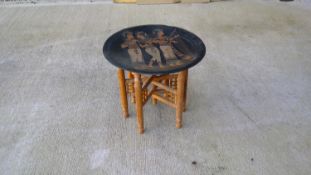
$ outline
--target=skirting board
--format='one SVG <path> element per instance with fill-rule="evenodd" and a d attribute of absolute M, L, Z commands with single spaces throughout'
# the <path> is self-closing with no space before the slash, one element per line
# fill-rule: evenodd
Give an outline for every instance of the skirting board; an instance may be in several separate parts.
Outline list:
<path fill-rule="evenodd" d="M 179 3 L 182 1 L 180 0 L 136 0 L 138 1 L 135 3 L 139 4 L 162 4 L 175 3 Z"/>
<path fill-rule="evenodd" d="M 206 3 L 211 2 L 211 0 L 181 0 L 181 3 Z"/>
<path fill-rule="evenodd" d="M 136 0 L 113 0 L 115 4 L 116 3 L 136 3 Z"/>
<path fill-rule="evenodd" d="M 211 0 L 112 0 L 116 3 L 129 3 L 146 4 L 159 4 L 176 3 L 205 3 L 213 1 Z"/>

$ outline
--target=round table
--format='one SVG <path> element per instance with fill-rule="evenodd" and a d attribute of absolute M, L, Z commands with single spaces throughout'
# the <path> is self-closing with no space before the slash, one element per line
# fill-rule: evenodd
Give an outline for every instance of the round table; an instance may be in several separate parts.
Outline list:
<path fill-rule="evenodd" d="M 194 34 L 186 30 L 176 27 L 161 25 L 143 25 L 124 29 L 115 33 L 106 40 L 103 49 L 104 56 L 109 62 L 118 67 L 118 76 L 120 87 L 121 106 L 125 117 L 128 117 L 128 106 L 127 95 L 131 96 L 131 101 L 136 104 L 137 120 L 139 134 L 144 132 L 143 119 L 143 107 L 150 97 L 155 105 L 159 101 L 176 109 L 176 127 L 180 129 L 182 122 L 182 113 L 185 109 L 187 89 L 188 69 L 200 62 L 205 55 L 205 46 L 201 39 Z M 128 71 L 128 78 L 125 78 L 124 70 Z"/>

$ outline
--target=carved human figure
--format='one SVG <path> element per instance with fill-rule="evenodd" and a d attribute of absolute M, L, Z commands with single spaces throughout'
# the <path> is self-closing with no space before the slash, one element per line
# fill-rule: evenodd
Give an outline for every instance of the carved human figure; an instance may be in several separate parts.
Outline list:
<path fill-rule="evenodd" d="M 127 50 L 133 64 L 134 63 L 143 63 L 143 57 L 142 52 L 138 44 L 138 42 L 135 38 L 132 32 L 127 32 L 129 31 L 125 32 L 124 31 L 123 35 L 125 39 L 123 43 L 121 44 L 121 48 L 128 48 L 128 50 Z"/>
<path fill-rule="evenodd" d="M 161 61 L 161 57 L 160 52 L 156 46 L 154 44 L 154 40 L 149 38 L 145 32 L 137 32 L 136 34 L 136 38 L 137 38 L 139 42 L 139 46 L 142 48 L 144 48 L 147 53 L 152 57 L 149 62 L 148 65 L 148 66 L 152 67 L 154 62 L 155 62 L 161 67 L 163 67 L 163 65 Z"/>
<path fill-rule="evenodd" d="M 169 37 L 165 36 L 165 34 L 162 29 L 156 29 L 152 32 L 155 34 L 155 41 L 158 45 L 159 43 L 160 48 L 163 53 L 164 57 L 165 57 L 166 61 L 174 60 L 178 59 L 177 58 L 174 52 L 172 45 L 172 43 L 176 43 L 176 40 L 175 42 L 174 37 Z"/>

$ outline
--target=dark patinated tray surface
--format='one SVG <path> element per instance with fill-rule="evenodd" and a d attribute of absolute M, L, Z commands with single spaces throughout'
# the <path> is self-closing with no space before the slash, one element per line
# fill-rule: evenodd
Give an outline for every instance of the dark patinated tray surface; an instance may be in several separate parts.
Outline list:
<path fill-rule="evenodd" d="M 146 74 L 159 74 L 174 73 L 191 67 L 201 61 L 204 56 L 206 51 L 205 46 L 201 39 L 194 34 L 181 28 L 162 25 L 145 25 L 141 26 L 138 26 L 127 28 L 115 33 L 106 40 L 103 49 L 104 56 L 109 62 L 118 67 L 129 71 Z"/>

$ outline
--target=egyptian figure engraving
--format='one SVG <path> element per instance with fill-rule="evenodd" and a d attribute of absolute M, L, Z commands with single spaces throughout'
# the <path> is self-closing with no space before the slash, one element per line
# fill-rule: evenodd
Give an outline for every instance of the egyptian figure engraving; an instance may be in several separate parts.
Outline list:
<path fill-rule="evenodd" d="M 125 41 L 121 45 L 122 48 L 128 48 L 128 53 L 131 59 L 132 63 L 143 63 L 143 56 L 140 47 L 138 46 L 137 39 L 136 40 L 132 32 L 126 32 L 122 35 L 124 35 Z"/>
<path fill-rule="evenodd" d="M 164 34 L 163 30 L 159 29 L 156 29 L 152 32 L 156 35 L 155 42 L 160 45 L 159 46 L 166 60 L 166 61 L 171 60 L 176 60 L 177 58 L 172 47 L 172 43 L 176 43 L 176 40 L 175 42 L 174 37 L 168 37 Z"/>
<path fill-rule="evenodd" d="M 160 52 L 156 46 L 154 44 L 154 40 L 148 37 L 146 33 L 144 32 L 138 32 L 137 31 L 136 36 L 139 42 L 140 47 L 145 49 L 145 50 L 151 57 L 150 62 L 149 60 L 148 66 L 152 67 L 153 65 L 153 63 L 157 63 L 160 67 L 163 67 L 163 65 L 161 61 L 161 56 Z"/>
<path fill-rule="evenodd" d="M 167 36 L 162 29 L 154 29 L 151 34 L 152 37 L 146 33 L 142 31 L 137 31 L 134 36 L 134 32 L 127 31 L 123 32 L 124 41 L 121 45 L 121 48 L 126 49 L 130 57 L 132 63 L 142 66 L 147 66 L 151 68 L 156 65 L 162 68 L 181 65 L 182 63 L 192 59 L 189 53 L 191 53 L 190 50 L 181 37 L 177 34 L 175 29 Z M 164 65 L 162 60 L 165 60 Z"/>

